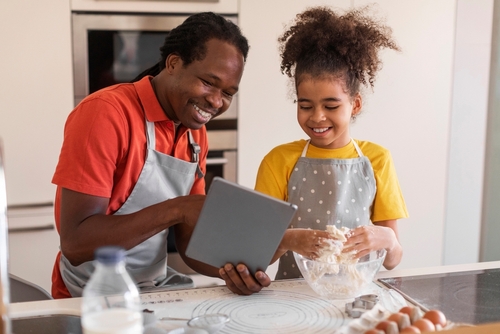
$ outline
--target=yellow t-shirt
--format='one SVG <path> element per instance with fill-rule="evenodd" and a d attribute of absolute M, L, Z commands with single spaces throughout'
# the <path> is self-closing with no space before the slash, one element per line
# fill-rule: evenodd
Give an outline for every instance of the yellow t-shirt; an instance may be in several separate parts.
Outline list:
<path fill-rule="evenodd" d="M 383 147 L 372 142 L 355 140 L 362 152 L 371 162 L 376 182 L 377 189 L 373 205 L 373 210 L 370 221 L 374 222 L 404 218 L 408 217 L 406 205 L 400 189 L 399 183 L 391 155 L 389 151 Z M 271 150 L 264 158 L 260 165 L 257 176 L 255 188 L 258 191 L 288 202 L 287 188 L 291 173 L 306 144 L 307 140 L 300 140 L 278 146 Z M 306 157 L 310 158 L 341 159 L 357 158 L 358 154 L 352 142 L 344 147 L 337 149 L 324 149 L 309 145 Z"/>

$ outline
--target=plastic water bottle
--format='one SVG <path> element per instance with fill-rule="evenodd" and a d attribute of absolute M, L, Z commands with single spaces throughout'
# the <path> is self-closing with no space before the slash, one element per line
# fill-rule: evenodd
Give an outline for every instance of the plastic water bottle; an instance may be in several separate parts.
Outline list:
<path fill-rule="evenodd" d="M 82 326 L 84 334 L 143 334 L 143 321 L 138 290 L 127 271 L 125 265 L 125 249 L 114 246 L 107 246 L 96 249 L 95 256 L 95 270 L 86 286 L 84 287 L 81 306 L 82 316 Z"/>

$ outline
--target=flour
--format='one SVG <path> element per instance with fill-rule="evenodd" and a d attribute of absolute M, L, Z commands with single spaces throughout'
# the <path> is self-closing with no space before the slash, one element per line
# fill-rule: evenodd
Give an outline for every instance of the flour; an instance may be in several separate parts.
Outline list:
<path fill-rule="evenodd" d="M 307 277 L 305 277 L 315 288 L 323 291 L 325 295 L 350 295 L 354 294 L 366 283 L 367 277 L 358 271 L 357 267 L 358 259 L 354 257 L 355 252 L 346 253 L 342 253 L 345 243 L 350 232 L 349 228 L 343 227 L 339 229 L 332 225 L 328 225 L 327 230 L 334 239 L 328 239 L 326 246 L 321 249 L 319 253 L 319 257 L 314 261 L 310 261 L 308 265 Z M 325 275 L 329 276 L 321 280 Z"/>
<path fill-rule="evenodd" d="M 322 248 L 319 252 L 319 256 L 316 260 L 320 262 L 325 262 L 329 264 L 353 264 L 357 263 L 358 259 L 354 258 L 354 252 L 346 253 L 342 253 L 343 248 L 349 234 L 351 230 L 346 227 L 342 227 L 339 229 L 333 225 L 327 225 L 326 231 L 335 239 L 327 239 L 326 241 L 327 245 Z"/>
<path fill-rule="evenodd" d="M 361 294 L 369 287 L 385 258 L 386 252 L 384 249 L 373 252 L 359 259 L 355 256 L 356 252 L 341 253 L 344 249 L 344 245 L 348 238 L 351 231 L 346 228 L 342 228 L 338 229 L 334 226 L 327 226 L 327 230 L 332 236 L 331 240 L 328 239 L 325 246 L 319 251 L 319 257 L 313 260 L 294 252 L 294 256 L 300 271 L 306 281 L 314 291 L 320 295 L 329 299 L 345 299 L 352 298 Z"/>

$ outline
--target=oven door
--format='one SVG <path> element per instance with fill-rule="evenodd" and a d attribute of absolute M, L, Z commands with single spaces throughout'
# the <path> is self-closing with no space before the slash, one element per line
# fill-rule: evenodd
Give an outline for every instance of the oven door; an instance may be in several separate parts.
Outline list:
<path fill-rule="evenodd" d="M 206 173 L 205 177 L 206 187 L 206 193 L 208 190 L 214 177 L 218 176 L 223 178 L 229 181 L 236 182 L 236 164 L 237 154 L 236 150 L 216 151 L 209 151 L 206 163 Z"/>
<path fill-rule="evenodd" d="M 206 183 L 206 191 L 208 192 L 212 179 L 216 176 L 218 176 L 233 182 L 237 182 L 237 130 L 233 129 L 227 130 L 211 130 L 207 131 L 209 150 L 206 165 L 206 173 L 205 177 Z"/>

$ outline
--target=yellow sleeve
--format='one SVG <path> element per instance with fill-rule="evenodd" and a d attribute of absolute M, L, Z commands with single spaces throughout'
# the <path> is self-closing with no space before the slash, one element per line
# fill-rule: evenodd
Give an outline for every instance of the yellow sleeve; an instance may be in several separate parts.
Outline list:
<path fill-rule="evenodd" d="M 276 172 L 268 161 L 265 158 L 261 163 L 258 172 L 256 180 L 255 190 L 279 199 L 284 200 L 287 196 L 287 185 L 280 184 L 279 179 L 281 179 L 280 175 L 276 175 Z"/>
<path fill-rule="evenodd" d="M 377 189 L 373 205 L 373 210 L 371 218 L 373 222 L 396 219 L 407 218 L 408 214 L 405 202 L 401 191 L 400 186 L 392 157 L 389 151 L 381 146 L 375 145 L 373 152 L 369 149 L 365 152 L 366 148 L 361 149 L 368 156 L 371 161 L 375 176 Z"/>
<path fill-rule="evenodd" d="M 256 180 L 255 190 L 276 198 L 287 201 L 288 197 L 287 191 L 289 178 L 306 142 L 303 140 L 298 141 L 278 146 L 273 149 L 265 156 L 260 165 Z"/>

